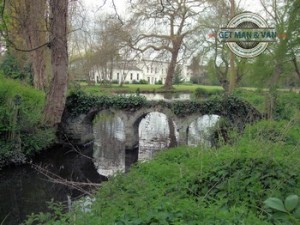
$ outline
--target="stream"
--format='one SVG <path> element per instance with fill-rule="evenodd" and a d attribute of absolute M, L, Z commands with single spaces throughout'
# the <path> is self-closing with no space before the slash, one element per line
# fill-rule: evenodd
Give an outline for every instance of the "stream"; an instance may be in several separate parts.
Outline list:
<path fill-rule="evenodd" d="M 118 172 L 126 172 L 132 163 L 139 161 L 144 161 L 152 159 L 154 154 L 162 149 L 172 146 L 176 146 L 176 141 L 179 135 L 176 131 L 172 133 L 170 127 L 176 129 L 176 125 L 163 114 L 158 112 L 151 112 L 144 117 L 141 121 L 138 128 L 138 145 L 132 149 L 125 149 L 125 128 L 121 119 L 110 114 L 102 114 L 95 120 L 93 132 L 95 138 L 94 142 L 87 146 L 79 148 L 74 148 L 71 144 L 65 145 L 57 145 L 44 151 L 32 160 L 32 164 L 46 170 L 41 172 L 49 174 L 48 171 L 59 176 L 64 179 L 76 182 L 87 182 L 100 183 L 107 180 L 107 177 L 113 175 Z M 0 171 L 0 225 L 13 225 L 20 224 L 29 214 L 47 211 L 47 202 L 54 201 L 63 203 L 66 207 L 68 202 L 76 200 L 83 196 L 85 193 L 75 188 L 68 186 L 51 182 L 46 176 L 39 172 L 30 165 L 7 167 Z M 200 145 L 211 146 L 211 131 L 217 124 L 220 117 L 216 115 L 203 115 L 190 124 L 188 128 L 187 144 L 191 146 L 196 146 Z M 92 192 L 94 189 L 89 186 L 82 188 L 86 191 Z"/>
<path fill-rule="evenodd" d="M 19 224 L 25 220 L 28 214 L 48 211 L 47 206 L 48 206 L 47 202 L 53 201 L 60 202 L 67 206 L 68 196 L 73 201 L 81 197 L 83 193 L 73 188 L 51 182 L 49 180 L 46 176 L 40 173 L 30 165 L 25 165 L 21 166 L 14 166 L 5 168 L 0 171 L 0 225 L 14 225 Z M 68 146 L 57 145 L 41 153 L 38 157 L 34 158 L 32 163 L 40 166 L 51 172 L 69 180 L 81 182 L 85 182 L 89 181 L 99 183 L 107 179 L 97 173 L 91 160 L 83 155 L 90 156 L 92 155 L 92 146 L 80 149 L 81 154 L 77 154 L 79 149 L 74 150 L 72 147 Z"/>

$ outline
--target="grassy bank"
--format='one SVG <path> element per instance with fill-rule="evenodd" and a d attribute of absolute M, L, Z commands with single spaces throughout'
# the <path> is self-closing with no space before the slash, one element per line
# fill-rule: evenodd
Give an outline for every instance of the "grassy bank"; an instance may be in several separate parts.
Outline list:
<path fill-rule="evenodd" d="M 67 224 L 112 225 L 116 224 L 129 225 L 172 224 L 183 225 L 192 224 L 239 225 L 243 224 L 252 225 L 282 224 L 287 225 L 300 223 L 295 216 L 282 213 L 281 217 L 277 217 L 276 212 L 266 207 L 263 202 L 270 197 L 276 197 L 282 200 L 290 194 L 300 194 L 300 146 L 299 135 L 300 127 L 299 118 L 288 122 L 264 121 L 247 127 L 242 137 L 236 138 L 235 133 L 231 133 L 233 144 L 224 146 L 218 149 L 211 149 L 183 147 L 161 151 L 154 160 L 143 163 L 139 163 L 132 168 L 128 174 L 120 174 L 104 183 L 95 196 L 96 200 L 88 211 L 83 213 L 82 208 L 79 204 L 71 213 L 65 214 L 56 213 L 53 218 L 53 214 L 40 215 L 30 218 L 39 220 L 41 224 Z M 27 224 L 32 224 L 29 220 Z"/>
<path fill-rule="evenodd" d="M 118 175 L 105 182 L 94 196 L 96 200 L 87 208 L 77 203 L 70 213 L 62 213 L 62 208 L 52 204 L 53 213 L 34 215 L 26 223 L 27 225 L 36 223 L 40 224 L 113 225 L 161 225 L 165 224 L 188 225 L 292 225 L 300 223 L 300 202 L 293 203 L 295 207 L 288 211 L 282 203 L 277 209 L 281 207 L 281 213 L 268 207 L 263 202 L 272 196 L 283 200 L 291 194 L 300 195 L 300 96 L 296 93 L 236 90 L 235 95 L 247 100 L 266 113 L 270 112 L 273 120 L 263 120 L 255 124 L 247 125 L 242 135 L 230 130 L 228 136 L 231 142 L 217 149 L 206 149 L 202 147 L 193 148 L 184 146 L 173 149 L 163 150 L 155 156 L 154 160 L 137 164 L 131 168 L 129 173 Z"/>
<path fill-rule="evenodd" d="M 14 164 L 23 163 L 27 157 L 32 155 L 49 145 L 53 141 L 54 137 L 53 130 L 45 127 L 42 122 L 42 112 L 44 105 L 44 101 L 45 97 L 43 92 L 37 90 L 29 86 L 22 84 L 18 81 L 7 79 L 0 75 L 0 168 L 8 164 Z"/>

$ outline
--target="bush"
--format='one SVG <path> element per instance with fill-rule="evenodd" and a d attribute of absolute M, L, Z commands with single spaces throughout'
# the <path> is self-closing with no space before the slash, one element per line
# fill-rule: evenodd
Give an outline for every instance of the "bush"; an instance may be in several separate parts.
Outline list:
<path fill-rule="evenodd" d="M 279 120 L 290 120 L 296 114 L 294 113 L 298 113 L 300 109 L 300 94 L 292 92 L 280 92 L 282 93 L 278 93 L 278 96 L 276 100 L 275 111 L 273 117 L 274 115 L 274 119 Z"/>
<path fill-rule="evenodd" d="M 148 81 L 143 79 L 141 79 L 140 82 L 140 84 L 148 84 Z"/>
<path fill-rule="evenodd" d="M 208 89 L 199 87 L 195 89 L 194 94 L 196 98 L 205 98 L 209 97 L 213 95 L 220 95 L 224 93 L 224 91 L 220 89 Z"/>
<path fill-rule="evenodd" d="M 272 143 L 277 143 L 285 145 L 289 145 L 298 146 L 300 145 L 299 135 L 300 131 L 300 127 L 299 120 L 291 121 L 290 122 L 286 121 L 278 121 L 262 120 L 253 125 L 247 125 L 243 136 L 240 141 L 249 140 L 255 140 L 259 142 Z"/>
<path fill-rule="evenodd" d="M 188 193 L 194 196 L 199 201 L 203 201 L 207 204 L 222 204 L 222 207 L 229 208 L 236 206 L 240 206 L 247 205 L 247 208 L 254 212 L 262 213 L 263 209 L 263 204 L 262 200 L 267 198 L 269 196 L 280 196 L 286 192 L 288 193 L 292 192 L 299 179 L 298 175 L 290 167 L 287 163 L 279 161 L 279 162 L 276 161 L 267 157 L 261 158 L 248 158 L 239 157 L 222 161 L 215 164 L 213 168 L 207 173 L 200 174 L 197 178 L 191 181 L 189 186 Z"/>
<path fill-rule="evenodd" d="M 136 80 L 132 80 L 132 84 L 140 84 L 140 82 Z"/>
<path fill-rule="evenodd" d="M 25 63 L 24 59 L 20 59 L 24 61 L 23 63 L 20 63 L 16 57 L 8 51 L 8 52 L 5 53 L 4 58 L 0 66 L 0 70 L 3 71 L 4 76 L 8 78 L 21 80 L 26 81 L 29 83 L 32 83 L 32 77 L 31 64 L 27 63 Z"/>
<path fill-rule="evenodd" d="M 112 82 L 110 83 L 115 84 L 119 84 L 119 81 L 117 80 L 112 80 Z"/>
<path fill-rule="evenodd" d="M 41 123 L 43 106 L 44 106 L 44 93 L 36 90 L 28 86 L 21 85 L 19 82 L 4 78 L 0 76 L 0 161 L 2 161 L 2 166 L 11 162 L 17 163 L 19 162 L 23 162 L 26 157 L 31 155 L 52 143 L 55 136 L 53 130 L 43 126 Z"/>
<path fill-rule="evenodd" d="M 162 85 L 162 80 L 159 80 L 154 83 L 157 85 Z"/>

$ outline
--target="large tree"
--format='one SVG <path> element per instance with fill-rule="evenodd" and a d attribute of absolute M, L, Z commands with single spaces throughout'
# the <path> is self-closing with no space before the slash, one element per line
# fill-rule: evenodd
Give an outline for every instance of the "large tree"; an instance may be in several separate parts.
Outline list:
<path fill-rule="evenodd" d="M 3 22 L 5 29 L 4 35 L 7 42 L 7 46 L 10 54 L 14 54 L 16 58 L 29 58 L 30 63 L 32 64 L 33 76 L 33 86 L 41 90 L 45 89 L 47 80 L 46 76 L 47 54 L 47 27 L 46 22 L 47 2 L 39 0 L 7 0 L 3 2 L 6 11 L 6 15 L 2 15 Z"/>
<path fill-rule="evenodd" d="M 112 78 L 113 68 L 118 65 L 120 60 L 124 62 L 128 56 L 126 49 L 128 49 L 127 43 L 130 35 L 128 31 L 124 25 L 117 19 L 111 15 L 107 15 L 99 19 L 99 24 L 98 28 L 96 32 L 97 38 L 97 44 L 95 45 L 93 57 L 93 65 L 99 68 L 99 72 L 102 74 L 101 80 L 111 80 Z M 120 55 L 122 51 L 122 58 Z"/>
<path fill-rule="evenodd" d="M 42 48 L 46 46 L 50 49 L 51 57 L 51 63 L 52 79 L 50 82 L 50 86 L 46 93 L 46 101 L 44 111 L 44 119 L 47 124 L 51 126 L 55 126 L 60 123 L 65 104 L 66 97 L 68 76 L 67 77 L 68 61 L 67 34 L 68 4 L 68 0 L 41 0 L 36 2 L 35 6 L 32 1 L 26 0 L 22 1 L 18 0 L 10 0 L 11 4 L 10 5 L 4 0 L 1 9 L 2 35 L 5 39 L 8 47 L 13 48 L 18 51 L 25 52 L 36 53 L 34 57 L 32 57 L 33 64 L 42 65 L 45 59 L 43 54 L 39 54 Z M 19 20 L 18 10 L 23 13 L 22 17 L 26 19 L 24 22 L 27 27 L 25 31 L 31 32 L 31 34 L 27 34 L 26 38 L 24 38 L 25 44 L 25 49 L 19 48 L 14 41 L 10 37 L 11 28 L 9 23 L 6 21 L 17 21 L 16 24 L 21 23 Z M 32 18 L 36 18 L 29 13 L 37 13 L 39 19 L 28 19 L 25 17 Z M 44 25 L 40 25 L 42 19 L 48 22 L 43 31 Z M 45 37 L 44 43 L 39 43 L 44 40 L 39 38 L 34 35 L 40 35 L 39 37 Z M 42 12 L 38 12 L 33 7 L 37 7 Z M 43 84 L 44 77 L 39 78 Z M 23 38 L 22 34 L 19 38 Z M 39 65 L 36 69 L 40 69 Z M 39 87 L 39 82 L 36 82 Z"/>
<path fill-rule="evenodd" d="M 268 47 L 268 52 L 266 52 L 270 57 L 273 64 L 273 72 L 268 82 L 269 86 L 277 86 L 280 80 L 286 72 L 287 72 L 291 75 L 289 71 L 286 71 L 288 66 L 293 66 L 295 74 L 297 74 L 298 78 L 300 79 L 299 65 L 297 59 L 299 56 L 299 39 L 300 5 L 299 0 L 274 0 L 268 1 L 264 0 L 260 0 L 261 4 L 266 12 L 267 18 L 270 24 L 275 27 L 278 34 L 278 42 Z"/>
<path fill-rule="evenodd" d="M 50 40 L 51 60 L 51 64 L 53 77 L 51 83 L 50 88 L 47 94 L 46 103 L 44 110 L 45 121 L 50 125 L 56 125 L 61 122 L 61 119 L 64 109 L 67 91 L 68 75 L 67 76 L 68 64 L 68 59 L 67 36 L 68 32 L 67 29 L 68 7 L 68 0 L 50 0 L 49 4 L 50 8 Z"/>
<path fill-rule="evenodd" d="M 225 93 L 229 95 L 233 93 L 234 89 L 241 81 L 246 72 L 245 69 L 247 61 L 250 62 L 253 60 L 249 59 L 247 60 L 240 57 L 235 57 L 230 51 L 225 42 L 220 41 L 220 40 L 217 36 L 220 27 L 226 27 L 235 10 L 238 13 L 244 10 L 235 7 L 233 0 L 229 2 L 225 0 L 211 0 L 216 3 L 210 8 L 210 14 L 205 15 L 202 19 L 205 23 L 205 35 L 209 34 L 206 40 L 207 51 L 210 52 L 211 57 L 210 66 L 213 64 L 215 68 L 210 68 L 210 72 L 214 72 L 219 82 L 224 89 Z"/>
<path fill-rule="evenodd" d="M 193 34 L 198 31 L 199 27 L 197 20 L 199 16 L 206 8 L 205 1 L 193 0 L 136 0 L 135 2 L 131 1 L 132 16 L 131 21 L 131 25 L 138 26 L 138 30 L 132 34 L 131 46 L 135 49 L 144 52 L 150 49 L 157 51 L 163 51 L 169 53 L 168 57 L 170 61 L 169 62 L 166 79 L 164 86 L 164 88 L 168 89 L 172 88 L 172 81 L 180 53 L 180 51 L 184 52 L 187 48 Z"/>

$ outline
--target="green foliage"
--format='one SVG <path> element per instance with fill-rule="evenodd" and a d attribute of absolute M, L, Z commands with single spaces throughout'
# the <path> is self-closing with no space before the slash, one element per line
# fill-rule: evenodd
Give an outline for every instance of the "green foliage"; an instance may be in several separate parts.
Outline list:
<path fill-rule="evenodd" d="M 273 117 L 277 120 L 288 120 L 292 119 L 294 115 L 300 111 L 300 95 L 299 93 L 289 92 L 281 92 L 283 93 L 278 93 L 277 100 L 276 98 L 276 103 Z"/>
<path fill-rule="evenodd" d="M 54 134 L 53 130 L 43 126 L 41 123 L 42 115 L 42 111 L 44 103 L 44 94 L 30 87 L 22 85 L 19 82 L 4 78 L 0 76 L 0 167 L 10 162 L 18 163 L 25 160 L 26 156 L 31 155 L 40 150 L 48 146 L 54 139 Z"/>
<path fill-rule="evenodd" d="M 33 214 L 29 215 L 27 220 L 20 225 L 44 224 L 53 225 L 60 225 L 67 224 L 68 219 L 69 219 L 67 215 L 63 213 L 65 212 L 65 210 L 63 205 L 61 203 L 49 202 L 48 201 L 48 205 L 50 212 L 45 213 Z"/>
<path fill-rule="evenodd" d="M 265 53 L 264 53 L 255 58 L 255 60 L 253 66 L 251 67 L 251 71 L 250 75 L 248 79 L 251 80 L 251 84 L 256 87 L 265 87 L 266 82 L 269 80 L 273 72 L 273 69 L 274 63 L 272 63 L 272 57 Z M 250 83 L 250 81 L 247 82 Z"/>
<path fill-rule="evenodd" d="M 175 70 L 172 82 L 174 83 L 172 84 L 178 85 L 182 83 L 183 83 L 184 80 L 182 76 L 182 70 L 181 66 L 179 66 L 177 65 L 175 69 Z"/>
<path fill-rule="evenodd" d="M 294 194 L 287 196 L 284 201 L 284 202 L 280 199 L 279 198 L 271 197 L 264 201 L 265 206 L 271 209 L 272 211 L 272 216 L 271 218 L 275 221 L 281 222 L 285 224 L 300 224 L 300 209 L 299 196 Z"/>
<path fill-rule="evenodd" d="M 236 122 L 240 121 L 247 122 L 261 118 L 261 116 L 259 112 L 247 102 L 233 96 L 227 97 L 229 98 L 224 98 L 220 96 L 214 96 L 202 102 L 196 101 L 183 101 L 173 103 L 173 112 L 178 116 L 183 116 L 188 115 L 193 113 L 208 114 L 215 114 L 226 117 L 232 122 Z"/>
<path fill-rule="evenodd" d="M 239 126 L 244 126 L 244 123 L 251 122 L 261 118 L 260 113 L 248 103 L 235 97 L 231 97 L 224 99 L 219 96 L 202 101 L 176 101 L 171 103 L 162 101 L 156 102 L 150 102 L 146 101 L 145 97 L 139 96 L 100 96 L 88 95 L 81 91 L 78 91 L 73 93 L 67 98 L 66 107 L 69 113 L 74 117 L 81 114 L 86 114 L 92 109 L 97 110 L 101 110 L 110 108 L 135 111 L 143 107 L 147 107 L 159 105 L 169 108 L 179 117 L 181 117 L 195 113 L 198 113 L 202 115 L 207 114 L 215 114 L 226 117 L 230 122 L 235 123 Z"/>
<path fill-rule="evenodd" d="M 220 95 L 224 93 L 224 91 L 220 89 L 208 89 L 200 87 L 195 89 L 194 94 L 196 98 L 206 98 L 210 96 L 216 95 Z"/>
<path fill-rule="evenodd" d="M 103 184 L 95 196 L 96 200 L 92 205 L 90 212 L 83 213 L 80 209 L 76 209 L 72 212 L 65 214 L 55 223 L 50 218 L 50 222 L 43 222 L 39 224 L 73 224 L 79 225 L 88 224 L 95 225 L 120 224 L 127 225 L 176 224 L 183 225 L 190 224 L 205 225 L 210 224 L 217 225 L 271 225 L 288 225 L 292 224 L 282 220 L 274 219 L 273 215 L 266 207 L 263 201 L 271 196 L 281 199 L 288 193 L 298 193 L 300 189 L 300 152 L 298 147 L 282 142 L 270 142 L 268 135 L 254 136 L 248 135 L 254 130 L 265 129 L 262 121 L 260 125 L 249 125 L 241 139 L 230 146 L 224 146 L 219 149 L 207 150 L 196 148 L 181 147 L 159 152 L 152 161 L 135 164 L 127 175 L 119 174 Z M 288 197 L 283 204 L 286 210 L 295 211 L 296 197 Z M 272 124 L 270 127 L 279 128 Z"/>
<path fill-rule="evenodd" d="M 68 110 L 71 114 L 73 116 L 86 113 L 90 110 L 94 108 L 103 109 L 111 108 L 127 110 L 137 109 L 147 104 L 145 97 L 132 95 L 127 97 L 123 96 L 102 96 L 88 95 L 81 91 L 77 91 L 70 94 L 70 95 L 67 99 L 66 106 Z"/>
<path fill-rule="evenodd" d="M 265 142 L 272 143 L 284 144 L 286 145 L 299 146 L 300 144 L 299 136 L 300 130 L 300 126 L 299 121 L 278 121 L 262 120 L 251 126 L 246 126 L 246 128 L 244 132 L 244 136 L 242 137 L 240 141 L 242 141 L 245 139 L 252 139 Z"/>
<path fill-rule="evenodd" d="M 148 81 L 143 79 L 142 79 L 138 82 L 141 84 L 148 84 Z"/>
<path fill-rule="evenodd" d="M 260 112 L 264 112 L 265 108 L 265 95 L 266 93 L 262 90 L 261 89 L 251 90 L 235 89 L 233 95 L 239 98 L 243 99 L 247 101 L 252 105 L 257 108 Z"/>
<path fill-rule="evenodd" d="M 223 207 L 229 208 L 234 206 L 238 206 L 246 204 L 248 208 L 254 211 L 263 207 L 261 200 L 266 198 L 267 196 L 292 191 L 298 181 L 297 175 L 286 163 L 275 161 L 266 157 L 264 158 L 245 158 L 239 157 L 222 161 L 215 163 L 208 174 L 200 174 L 198 178 L 192 181 L 189 189 L 189 193 L 207 203 L 208 204 L 213 204 L 222 202 Z"/>
<path fill-rule="evenodd" d="M 159 80 L 154 83 L 157 85 L 162 85 L 162 83 L 163 85 L 162 80 Z"/>
<path fill-rule="evenodd" d="M 132 80 L 132 84 L 140 84 L 140 82 L 136 80 Z"/>
<path fill-rule="evenodd" d="M 14 55 L 13 55 L 8 52 L 4 56 L 4 58 L 1 64 L 0 65 L 0 70 L 2 70 L 4 75 L 8 78 L 15 79 L 23 80 L 32 81 L 32 76 L 31 65 L 29 64 L 28 63 L 23 66 L 18 65 L 20 64 Z"/>

